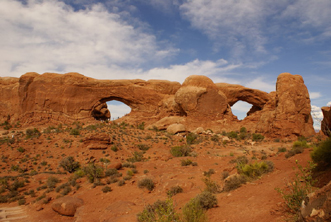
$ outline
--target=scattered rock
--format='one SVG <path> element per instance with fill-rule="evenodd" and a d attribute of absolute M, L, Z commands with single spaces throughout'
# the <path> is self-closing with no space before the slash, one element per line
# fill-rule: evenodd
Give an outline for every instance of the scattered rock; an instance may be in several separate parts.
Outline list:
<path fill-rule="evenodd" d="M 181 124 L 177 124 L 178 123 L 174 124 L 170 124 L 172 125 L 168 126 L 167 131 L 169 134 L 175 134 L 181 132 L 185 132 L 186 130 L 186 129 L 185 125 Z"/>
<path fill-rule="evenodd" d="M 62 197 L 58 199 L 55 200 L 52 205 L 52 209 L 58 213 L 62 215 L 69 216 L 74 216 L 78 207 L 82 206 L 84 203 L 82 199 L 74 197 L 69 197 Z"/>

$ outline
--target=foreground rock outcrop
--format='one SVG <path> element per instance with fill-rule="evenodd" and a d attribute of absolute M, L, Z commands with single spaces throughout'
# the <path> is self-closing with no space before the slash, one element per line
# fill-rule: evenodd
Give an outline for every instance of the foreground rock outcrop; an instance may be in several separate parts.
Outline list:
<path fill-rule="evenodd" d="M 321 123 L 321 131 L 325 134 L 323 135 L 330 136 L 331 136 L 331 107 L 322 107 L 322 110 L 324 118 L 323 119 Z"/>
<path fill-rule="evenodd" d="M 82 199 L 74 197 L 70 197 L 69 196 L 65 197 L 62 197 L 55 200 L 52 205 L 52 209 L 62 215 L 69 216 L 74 216 L 76 212 L 77 208 L 78 208 L 84 204 L 84 202 Z"/>
<path fill-rule="evenodd" d="M 98 120 L 106 120 L 111 118 L 111 111 L 106 106 L 107 101 L 116 100 L 124 103 L 131 108 L 131 112 L 120 120 L 135 124 L 144 122 L 150 128 L 155 127 L 166 130 L 171 124 L 184 124 L 186 131 L 192 131 L 199 127 L 216 131 L 225 131 L 238 130 L 245 125 L 248 131 L 261 133 L 275 137 L 281 137 L 308 136 L 314 134 L 313 123 L 310 113 L 310 101 L 308 91 L 301 76 L 284 73 L 278 76 L 276 91 L 269 93 L 237 85 L 222 83 L 215 83 L 206 76 L 189 76 L 182 85 L 180 83 L 163 80 L 98 80 L 75 73 L 60 74 L 48 73 L 40 75 L 36 73 L 28 73 L 18 78 L 0 78 L 1 103 L 0 108 L 0 122 L 8 121 L 13 123 L 18 121 L 25 126 L 38 124 L 71 123 L 75 121 L 92 122 Z M 253 105 L 244 121 L 240 121 L 232 113 L 231 108 L 237 101 L 244 101 Z"/>

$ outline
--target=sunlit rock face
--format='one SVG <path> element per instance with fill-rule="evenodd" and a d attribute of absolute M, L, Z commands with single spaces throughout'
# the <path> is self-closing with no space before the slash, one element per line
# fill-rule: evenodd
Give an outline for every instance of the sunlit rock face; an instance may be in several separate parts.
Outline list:
<path fill-rule="evenodd" d="M 165 80 L 152 80 L 146 81 L 138 79 L 130 80 L 98 80 L 75 73 L 60 74 L 50 73 L 41 74 L 33 73 L 27 73 L 18 78 L 0 78 L 1 103 L 0 108 L 0 121 L 7 121 L 12 122 L 19 121 L 24 125 L 55 123 L 71 123 L 75 121 L 92 122 L 98 120 L 110 120 L 112 110 L 108 110 L 106 102 L 113 100 L 123 102 L 131 108 L 131 112 L 120 119 L 134 125 L 143 122 L 147 125 L 152 126 L 158 123 L 164 118 L 175 117 L 181 118 L 186 130 L 191 131 L 199 127 L 213 130 L 217 132 L 237 130 L 244 126 L 248 131 L 261 133 L 275 137 L 283 137 L 306 136 L 314 134 L 313 123 L 310 114 L 310 101 L 308 91 L 301 76 L 284 73 L 280 74 L 278 78 L 275 92 L 268 93 L 255 89 L 251 89 L 238 85 L 223 83 L 215 83 L 206 76 L 191 75 L 182 84 Z M 244 101 L 253 105 L 244 120 L 240 121 L 232 114 L 231 107 L 238 101 Z M 168 125 L 163 128 L 178 122 L 166 121 Z"/>

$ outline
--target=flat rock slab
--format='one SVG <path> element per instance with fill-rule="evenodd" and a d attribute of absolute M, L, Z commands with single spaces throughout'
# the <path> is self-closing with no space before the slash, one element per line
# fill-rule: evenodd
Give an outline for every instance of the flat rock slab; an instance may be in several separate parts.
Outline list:
<path fill-rule="evenodd" d="M 26 221 L 27 216 L 24 211 L 21 207 L 7 207 L 5 208 L 0 208 L 0 220 L 1 222 L 22 221 Z"/>

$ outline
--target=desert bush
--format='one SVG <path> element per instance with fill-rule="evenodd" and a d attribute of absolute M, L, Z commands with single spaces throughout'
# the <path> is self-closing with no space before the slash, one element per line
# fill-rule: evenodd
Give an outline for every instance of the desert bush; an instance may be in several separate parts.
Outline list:
<path fill-rule="evenodd" d="M 105 176 L 118 176 L 119 174 L 118 170 L 113 168 L 109 168 L 111 169 L 107 169 L 105 172 Z"/>
<path fill-rule="evenodd" d="M 320 143 L 311 153 L 311 157 L 314 162 L 314 163 L 318 164 L 319 167 L 323 166 L 327 166 L 327 167 L 331 165 L 331 138 L 328 138 L 328 139 Z"/>
<path fill-rule="evenodd" d="M 239 174 L 234 176 L 230 176 L 224 181 L 224 185 L 223 190 L 224 192 L 228 192 L 232 190 L 234 190 L 238 188 L 243 184 L 246 183 L 247 180 L 245 176 Z"/>
<path fill-rule="evenodd" d="M 174 186 L 170 188 L 167 192 L 168 197 L 171 197 L 179 193 L 182 193 L 183 191 L 183 189 L 179 186 Z"/>
<path fill-rule="evenodd" d="M 230 131 L 232 132 L 227 133 L 227 135 L 229 138 L 238 139 L 238 133 L 234 131 Z"/>
<path fill-rule="evenodd" d="M 194 198 L 197 200 L 201 207 L 207 210 L 212 208 L 218 204 L 218 202 L 215 195 L 207 191 L 203 191 L 203 192 L 199 194 Z"/>
<path fill-rule="evenodd" d="M 123 179 L 124 180 L 119 180 L 117 184 L 118 186 L 122 186 L 125 185 L 125 180 Z"/>
<path fill-rule="evenodd" d="M 227 171 L 223 171 L 221 175 L 221 179 L 224 180 L 229 176 L 229 172 Z"/>
<path fill-rule="evenodd" d="M 288 187 L 285 189 L 276 188 L 276 189 L 282 196 L 285 201 L 286 204 L 290 211 L 294 214 L 298 212 L 301 206 L 302 202 L 307 196 L 309 193 L 313 192 L 313 186 L 315 182 L 312 177 L 312 171 L 315 167 L 316 165 L 311 162 L 310 162 L 308 167 L 306 168 L 302 167 L 296 160 L 296 166 L 297 164 L 298 171 L 295 175 L 294 181 L 289 183 L 288 182 Z"/>
<path fill-rule="evenodd" d="M 57 183 L 61 182 L 60 181 L 59 179 L 53 176 L 49 176 L 51 177 L 48 177 L 47 182 L 47 187 L 50 188 L 55 188 Z"/>
<path fill-rule="evenodd" d="M 140 162 L 143 161 L 144 157 L 143 158 L 143 154 L 144 153 L 140 152 L 135 151 L 132 155 L 132 157 L 127 159 L 128 162 L 132 162 L 132 163 L 136 162 Z"/>
<path fill-rule="evenodd" d="M 75 161 L 74 158 L 75 157 L 69 156 L 64 158 L 60 161 L 60 167 L 62 167 L 62 168 L 70 173 L 72 173 L 76 171 L 80 167 L 80 163 Z"/>
<path fill-rule="evenodd" d="M 26 151 L 25 150 L 23 147 L 19 147 L 18 149 L 17 147 L 17 151 L 22 153 Z"/>
<path fill-rule="evenodd" d="M 259 142 L 264 140 L 264 136 L 258 133 L 253 133 L 252 136 L 252 141 L 254 141 Z"/>
<path fill-rule="evenodd" d="M 299 140 L 294 142 L 292 147 L 295 148 L 307 148 L 310 146 L 308 145 L 306 140 Z"/>
<path fill-rule="evenodd" d="M 218 184 L 217 183 L 217 182 L 211 180 L 211 179 L 207 177 L 202 179 L 206 186 L 205 191 L 216 194 L 216 193 L 220 193 L 221 191 L 220 185 Z"/>
<path fill-rule="evenodd" d="M 138 124 L 137 129 L 144 130 L 145 126 L 145 122 L 140 123 L 142 124 Z"/>
<path fill-rule="evenodd" d="M 172 147 L 170 151 L 171 154 L 175 157 L 189 156 L 191 152 L 191 148 L 188 146 L 174 146 L 176 147 Z"/>
<path fill-rule="evenodd" d="M 112 151 L 117 152 L 118 150 L 117 146 L 115 145 L 114 144 L 111 148 Z"/>
<path fill-rule="evenodd" d="M 24 199 L 19 199 L 18 201 L 18 205 L 24 205 L 26 202 L 26 200 Z"/>
<path fill-rule="evenodd" d="M 208 171 L 204 171 L 203 174 L 205 176 L 209 177 L 213 174 L 215 174 L 215 170 L 213 169 L 209 169 Z"/>
<path fill-rule="evenodd" d="M 192 198 L 183 208 L 182 213 L 182 217 L 181 217 L 183 222 L 206 222 L 207 220 L 206 209 L 205 209 L 200 205 L 199 201 L 195 198 Z"/>
<path fill-rule="evenodd" d="M 217 136 L 216 134 L 212 136 L 211 139 L 211 140 L 215 142 L 219 142 L 219 139 L 218 134 Z"/>
<path fill-rule="evenodd" d="M 101 166 L 96 165 L 93 163 L 86 166 L 83 169 L 83 170 L 88 179 L 90 183 L 94 183 L 95 180 L 100 178 L 104 177 L 104 168 Z"/>
<path fill-rule="evenodd" d="M 39 138 L 40 134 L 41 135 L 40 131 L 36 128 L 32 129 L 27 129 L 26 132 L 26 137 L 27 139 L 32 138 Z"/>
<path fill-rule="evenodd" d="M 186 140 L 186 141 L 188 145 L 193 144 L 196 142 L 197 142 L 198 135 L 194 133 L 189 133 L 188 135 L 187 133 Z"/>
<path fill-rule="evenodd" d="M 146 144 L 138 144 L 137 146 L 139 150 L 146 151 L 150 148 L 150 146 Z"/>
<path fill-rule="evenodd" d="M 145 178 L 141 180 L 138 183 L 138 187 L 141 188 L 145 188 L 149 190 L 150 191 L 152 191 L 154 189 L 155 185 L 152 179 L 148 178 Z"/>
<path fill-rule="evenodd" d="M 181 162 L 181 166 L 187 166 L 192 164 L 193 163 L 192 160 L 188 159 L 182 159 Z"/>
<path fill-rule="evenodd" d="M 71 129 L 70 134 L 71 135 L 80 135 L 80 130 L 76 128 L 77 129 Z"/>
<path fill-rule="evenodd" d="M 279 147 L 278 150 L 279 154 L 281 152 L 286 152 L 288 150 L 284 147 Z"/>
<path fill-rule="evenodd" d="M 159 200 L 157 201 L 152 205 L 147 205 L 143 211 L 137 215 L 137 218 L 138 222 L 157 222 L 155 221 L 164 222 L 170 222 L 177 221 L 179 220 L 179 216 L 175 211 L 172 199 L 168 199 L 164 201 Z"/>
<path fill-rule="evenodd" d="M 136 166 L 132 163 L 126 162 L 127 163 L 123 163 L 122 166 L 122 167 L 131 168 L 136 168 Z"/>
<path fill-rule="evenodd" d="M 111 187 L 107 186 L 106 186 L 102 188 L 102 192 L 104 193 L 111 192 L 112 191 Z"/>
<path fill-rule="evenodd" d="M 240 165 L 237 166 L 238 172 L 240 174 L 246 175 L 246 176 L 254 179 L 260 176 L 265 173 L 267 173 L 273 171 L 273 163 L 270 161 L 260 161 L 262 162 L 257 162 L 248 164 Z"/>
<path fill-rule="evenodd" d="M 292 149 L 288 150 L 288 151 L 285 155 L 286 158 L 288 158 L 300 153 L 302 153 L 304 150 L 304 148 L 299 146 L 300 147 L 293 147 Z"/>

